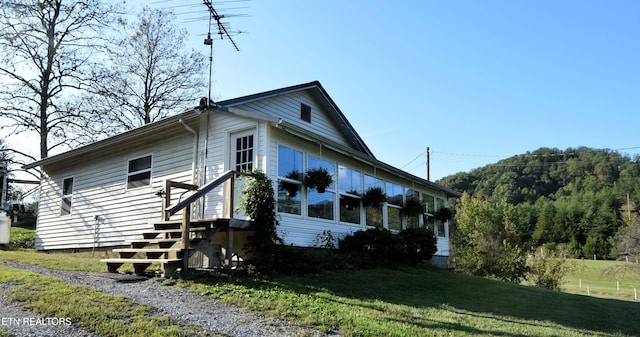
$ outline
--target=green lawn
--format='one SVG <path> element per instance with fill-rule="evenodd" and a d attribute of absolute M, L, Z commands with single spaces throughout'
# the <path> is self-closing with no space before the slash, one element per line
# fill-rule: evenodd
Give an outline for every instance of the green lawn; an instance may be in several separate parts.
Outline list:
<path fill-rule="evenodd" d="M 15 285 L 9 292 L 9 299 L 21 303 L 24 307 L 34 311 L 44 317 L 68 318 L 90 330 L 107 337 L 128 336 L 153 337 L 176 336 L 214 336 L 206 332 L 200 325 L 189 325 L 174 319 L 166 315 L 160 315 L 157 310 L 149 306 L 136 304 L 124 296 L 112 296 L 88 287 L 69 284 L 57 278 L 38 274 L 30 271 L 13 269 L 0 266 L 0 282 L 5 283 L 9 282 Z M 0 331 L 0 336 L 7 332 Z"/>
<path fill-rule="evenodd" d="M 99 263 L 100 257 L 91 257 L 91 253 L 55 253 L 49 254 L 36 251 L 32 249 L 13 249 L 11 250 L 0 250 L 0 261 L 18 262 L 39 265 L 53 269 L 77 271 L 107 272 L 106 263 Z"/>
<path fill-rule="evenodd" d="M 640 311 L 640 303 L 557 292 L 463 275 L 447 271 L 426 269 L 389 270 L 385 269 L 328 273 L 312 277 L 282 277 L 269 280 L 232 279 L 227 277 L 209 277 L 175 281 L 169 280 L 167 284 L 176 283 L 203 295 L 211 296 L 261 314 L 278 318 L 327 332 L 337 331 L 344 336 L 611 336 L 639 336 L 640 330 L 636 313 Z M 106 271 L 106 266 L 90 256 L 75 254 L 44 254 L 29 250 L 0 251 L 0 261 L 14 261 L 42 265 L 50 268 L 74 270 Z M 585 288 L 588 283 L 596 291 L 596 281 L 605 283 L 615 290 L 615 281 L 605 279 L 601 272 L 614 262 L 576 261 L 581 267 L 566 280 L 567 291 L 581 278 Z M 620 280 L 621 288 L 638 286 L 638 274 L 628 274 Z M 6 278 L 11 279 L 22 273 L 5 271 Z M 103 301 L 99 294 L 91 294 L 95 304 Z M 78 291 L 76 296 L 83 296 L 84 291 Z M 61 285 L 54 294 L 66 287 Z M 33 301 L 40 295 L 34 293 Z"/>
<path fill-rule="evenodd" d="M 268 281 L 233 280 L 225 278 L 178 281 L 178 285 L 187 286 L 197 293 L 214 297 L 266 315 L 280 318 L 325 331 L 338 331 L 344 336 L 598 336 L 640 336 L 640 325 L 636 322 L 639 303 L 582 296 L 550 291 L 437 270 L 406 269 L 402 270 L 377 270 L 331 273 L 309 278 L 279 278 Z"/>
<path fill-rule="evenodd" d="M 568 292 L 582 294 L 587 294 L 587 290 L 593 296 L 631 300 L 635 300 L 634 295 L 634 287 L 640 293 L 640 266 L 634 262 L 627 263 L 622 261 L 613 261 L 573 260 L 577 267 L 575 271 L 566 277 L 562 289 Z"/>

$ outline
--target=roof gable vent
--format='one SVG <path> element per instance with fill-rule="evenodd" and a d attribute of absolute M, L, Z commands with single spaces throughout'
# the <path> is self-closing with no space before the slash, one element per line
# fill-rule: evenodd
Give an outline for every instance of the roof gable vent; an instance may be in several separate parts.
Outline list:
<path fill-rule="evenodd" d="M 310 106 L 303 103 L 301 103 L 300 116 L 301 119 L 307 122 L 311 123 L 311 108 Z"/>

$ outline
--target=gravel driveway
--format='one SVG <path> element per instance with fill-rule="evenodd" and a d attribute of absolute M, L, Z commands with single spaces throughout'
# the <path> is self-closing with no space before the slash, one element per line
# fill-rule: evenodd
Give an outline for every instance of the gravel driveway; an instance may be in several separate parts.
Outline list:
<path fill-rule="evenodd" d="M 34 265 L 10 262 L 0 262 L 2 266 L 33 271 L 42 274 L 56 277 L 72 284 L 88 286 L 108 294 L 126 296 L 136 303 L 149 305 L 174 318 L 192 324 L 200 324 L 211 332 L 223 335 L 235 336 L 326 336 L 320 332 L 292 325 L 287 322 L 255 315 L 236 307 L 205 296 L 196 295 L 183 288 L 161 285 L 162 278 L 145 278 L 127 275 L 54 270 Z M 0 327 L 17 337 L 36 336 L 100 336 L 76 325 L 54 324 L 42 325 L 16 324 L 22 322 L 9 322 L 6 318 L 39 318 L 37 314 L 23 309 L 16 303 L 7 300 L 7 289 L 12 285 L 0 283 L 0 318 L 6 319 Z"/>

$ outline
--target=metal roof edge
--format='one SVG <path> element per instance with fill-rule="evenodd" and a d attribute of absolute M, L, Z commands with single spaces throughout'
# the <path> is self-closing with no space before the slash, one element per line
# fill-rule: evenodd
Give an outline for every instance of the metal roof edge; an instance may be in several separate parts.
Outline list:
<path fill-rule="evenodd" d="M 151 132 L 165 128 L 182 119 L 189 118 L 189 119 L 198 117 L 202 112 L 203 110 L 193 108 L 183 112 L 143 126 L 123 132 L 113 136 L 85 145 L 62 153 L 45 158 L 23 166 L 22 169 L 26 170 L 49 164 L 87 153 L 115 144 L 126 141 L 133 138 L 140 137 Z"/>
<path fill-rule="evenodd" d="M 374 157 L 365 156 L 362 152 L 354 150 L 325 138 L 312 133 L 291 123 L 282 120 L 273 126 L 286 132 L 313 142 L 317 142 L 334 150 L 350 156 L 355 159 L 366 163 L 372 166 L 381 168 L 388 172 L 405 178 L 444 192 L 449 196 L 456 197 L 461 197 L 462 193 L 459 192 L 447 187 L 414 175 L 379 160 Z"/>

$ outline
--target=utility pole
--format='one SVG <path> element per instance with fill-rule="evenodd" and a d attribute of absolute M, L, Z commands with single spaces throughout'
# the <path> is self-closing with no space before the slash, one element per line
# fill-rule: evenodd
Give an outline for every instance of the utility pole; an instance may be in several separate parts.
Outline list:
<path fill-rule="evenodd" d="M 429 181 L 430 181 L 430 149 L 428 146 L 426 149 L 426 180 Z"/>
<path fill-rule="evenodd" d="M 627 195 L 627 210 L 629 223 L 631 221 L 631 217 L 630 200 L 630 196 L 628 192 Z"/>

